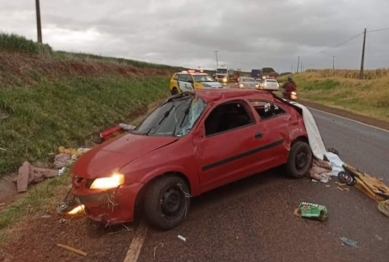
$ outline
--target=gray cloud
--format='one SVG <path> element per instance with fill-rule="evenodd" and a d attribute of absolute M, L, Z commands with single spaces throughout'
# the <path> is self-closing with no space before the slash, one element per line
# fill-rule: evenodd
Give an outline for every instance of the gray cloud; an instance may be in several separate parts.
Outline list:
<path fill-rule="evenodd" d="M 362 40 L 361 36 L 339 47 L 317 54 L 363 31 L 364 28 L 373 29 L 389 27 L 389 20 L 386 15 L 389 5 L 387 0 L 356 1 L 352 0 L 218 0 L 134 0 L 130 1 L 118 0 L 105 1 L 101 0 L 41 0 L 44 40 L 56 49 L 130 58 L 145 61 L 194 67 L 215 68 L 215 50 L 219 50 L 219 60 L 231 67 L 248 70 L 265 66 L 272 66 L 283 72 L 297 66 L 297 56 L 300 56 L 306 68 L 324 68 L 332 66 L 332 56 L 336 56 L 337 66 L 345 68 L 359 68 Z M 35 2 L 30 0 L 22 0 L 16 1 L 0 0 L 0 30 L 20 34 L 36 40 L 35 17 Z M 366 61 L 366 68 L 388 67 L 389 51 L 389 31 L 368 34 Z"/>

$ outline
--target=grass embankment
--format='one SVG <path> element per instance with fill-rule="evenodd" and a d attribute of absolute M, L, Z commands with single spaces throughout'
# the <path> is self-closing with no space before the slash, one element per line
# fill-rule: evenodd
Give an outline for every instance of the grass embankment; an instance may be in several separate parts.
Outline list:
<path fill-rule="evenodd" d="M 0 33 L 0 176 L 17 170 L 23 161 L 27 160 L 33 163 L 37 160 L 49 161 L 49 153 L 55 153 L 59 146 L 77 147 L 85 145 L 103 129 L 133 119 L 146 112 L 149 104 L 168 95 L 168 80 L 172 73 L 180 68 L 115 58 L 102 58 L 98 56 L 49 51 L 43 54 L 38 44 L 21 37 Z M 49 212 L 54 212 L 59 199 L 63 198 L 70 180 L 68 174 L 42 182 L 0 213 L 0 240 L 5 240 L 1 236 L 17 223 L 23 221 L 27 218 Z"/>
<path fill-rule="evenodd" d="M 294 80 L 298 87 L 298 94 L 301 99 L 347 110 L 359 114 L 389 122 L 389 70 L 381 69 L 377 70 L 366 71 L 366 75 L 372 79 L 357 80 L 358 75 L 353 71 L 344 70 L 330 73 L 331 70 L 326 70 L 310 72 L 295 75 Z"/>

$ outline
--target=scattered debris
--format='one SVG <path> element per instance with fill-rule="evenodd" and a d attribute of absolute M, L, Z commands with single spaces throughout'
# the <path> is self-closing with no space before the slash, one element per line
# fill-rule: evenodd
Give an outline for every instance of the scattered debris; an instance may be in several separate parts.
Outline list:
<path fill-rule="evenodd" d="M 120 123 L 119 126 L 120 128 L 126 131 L 128 131 L 133 130 L 136 126 L 126 124 L 122 123 Z"/>
<path fill-rule="evenodd" d="M 53 217 L 50 215 L 43 215 L 42 214 L 41 219 L 47 219 Z"/>
<path fill-rule="evenodd" d="M 318 181 L 314 179 L 312 179 L 312 182 L 317 183 L 318 183 Z"/>
<path fill-rule="evenodd" d="M 342 187 L 347 185 L 347 184 L 336 182 L 335 181 L 336 184 Z"/>
<path fill-rule="evenodd" d="M 185 242 L 186 242 L 186 238 L 180 235 L 176 236 L 181 240 Z"/>
<path fill-rule="evenodd" d="M 0 206 L 4 206 L 6 204 L 4 203 L 0 203 Z"/>
<path fill-rule="evenodd" d="M 58 171 L 58 175 L 60 176 L 64 174 L 67 168 L 68 167 L 64 167 L 62 168 Z"/>
<path fill-rule="evenodd" d="M 54 164 L 55 168 L 60 169 L 65 167 L 73 162 L 72 157 L 72 155 L 67 153 L 61 153 L 57 155 L 56 155 L 54 159 Z"/>
<path fill-rule="evenodd" d="M 389 186 L 377 179 L 368 175 L 368 174 L 364 173 L 357 169 L 345 163 L 344 168 L 351 177 L 352 175 L 356 182 L 355 186 L 360 190 L 366 194 L 368 196 L 377 202 L 379 202 L 389 200 Z"/>
<path fill-rule="evenodd" d="M 326 185 L 327 188 L 330 188 L 330 185 Z"/>
<path fill-rule="evenodd" d="M 79 250 L 69 246 L 60 244 L 57 244 L 57 246 L 72 252 L 86 257 L 87 255 L 87 253 L 83 251 Z"/>
<path fill-rule="evenodd" d="M 8 151 L 4 148 L 1 148 L 0 146 L 0 151 L 2 151 L 6 152 Z"/>
<path fill-rule="evenodd" d="M 155 261 L 156 255 L 156 251 L 158 247 L 159 246 L 155 246 L 154 249 L 154 254 L 153 255 Z M 162 248 L 164 245 L 163 243 L 159 243 L 159 244 Z"/>
<path fill-rule="evenodd" d="M 312 166 L 309 172 L 309 176 L 314 179 L 323 183 L 327 183 L 330 179 L 331 173 L 331 167 L 330 163 L 325 161 L 314 158 L 312 164 Z"/>
<path fill-rule="evenodd" d="M 19 167 L 18 176 L 12 180 L 17 184 L 17 189 L 18 193 L 25 192 L 26 192 L 29 184 L 33 183 L 37 183 L 42 181 L 46 178 L 49 178 L 54 177 L 58 175 L 58 171 L 49 169 L 39 168 L 33 166 L 28 162 L 26 160 L 20 168 Z"/>
<path fill-rule="evenodd" d="M 63 218 L 62 219 L 61 218 L 59 222 L 62 224 L 63 224 L 67 221 Z"/>
<path fill-rule="evenodd" d="M 385 200 L 387 201 L 383 201 L 378 204 L 378 210 L 386 216 L 389 217 L 389 200 Z"/>
<path fill-rule="evenodd" d="M 337 189 L 341 190 L 339 191 L 344 191 L 344 189 L 340 187 L 337 187 Z"/>
<path fill-rule="evenodd" d="M 381 238 L 383 237 L 381 237 L 377 235 L 375 235 L 376 239 L 380 241 L 384 240 Z"/>
<path fill-rule="evenodd" d="M 323 205 L 313 204 L 314 203 L 301 202 L 299 206 L 295 211 L 294 214 L 300 217 L 305 218 L 314 219 L 324 221 L 326 220 L 328 216 L 328 212 L 327 208 Z"/>
<path fill-rule="evenodd" d="M 72 211 L 67 212 L 68 215 L 75 215 L 79 213 L 84 212 L 85 207 L 84 205 L 80 205 L 76 207 L 71 210 Z"/>
<path fill-rule="evenodd" d="M 130 228 L 128 227 L 124 224 L 121 225 L 125 228 L 125 230 L 129 232 L 133 231 L 133 228 Z"/>
<path fill-rule="evenodd" d="M 345 237 L 341 237 L 340 240 L 341 238 L 342 243 L 348 246 L 355 247 L 357 247 L 358 242 L 355 241 L 347 238 Z"/>
<path fill-rule="evenodd" d="M 331 164 L 332 172 L 332 176 L 338 176 L 339 172 L 345 171 L 343 167 L 344 163 L 339 157 L 338 155 L 331 152 L 327 152 L 325 155 L 325 159 L 327 159 Z"/>

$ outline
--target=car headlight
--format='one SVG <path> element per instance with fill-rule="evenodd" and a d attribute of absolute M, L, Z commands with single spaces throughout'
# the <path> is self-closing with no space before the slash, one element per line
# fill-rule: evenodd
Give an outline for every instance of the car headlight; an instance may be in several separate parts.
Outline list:
<path fill-rule="evenodd" d="M 244 86 L 243 82 L 242 84 L 241 82 L 239 85 L 240 88 L 243 88 Z"/>
<path fill-rule="evenodd" d="M 227 78 L 223 78 L 223 82 L 226 83 L 227 82 Z"/>
<path fill-rule="evenodd" d="M 124 175 L 115 173 L 112 176 L 108 177 L 101 178 L 95 179 L 91 186 L 90 185 L 90 189 L 106 189 L 115 188 L 123 184 L 125 180 Z"/>
<path fill-rule="evenodd" d="M 259 88 L 259 84 L 256 84 L 255 87 L 258 88 Z"/>

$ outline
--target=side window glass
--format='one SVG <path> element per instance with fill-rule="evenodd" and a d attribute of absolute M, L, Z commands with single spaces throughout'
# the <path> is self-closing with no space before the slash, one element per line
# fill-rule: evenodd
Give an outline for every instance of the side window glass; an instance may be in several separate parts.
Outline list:
<path fill-rule="evenodd" d="M 185 83 L 187 75 L 188 74 L 179 74 L 178 77 L 179 82 L 180 81 L 184 81 Z"/>
<path fill-rule="evenodd" d="M 189 73 L 187 76 L 186 82 L 193 83 L 193 79 L 191 75 Z"/>
<path fill-rule="evenodd" d="M 273 103 L 269 101 L 254 100 L 250 100 L 250 102 L 255 109 L 261 119 L 262 120 L 266 120 L 279 115 L 287 113 L 282 109 L 282 108 Z"/>
<path fill-rule="evenodd" d="M 205 128 L 206 136 L 209 136 L 224 132 L 252 124 L 254 121 L 248 111 L 248 109 L 244 102 L 238 101 L 233 101 L 222 104 L 213 109 L 213 110 L 210 114 L 205 121 Z"/>

